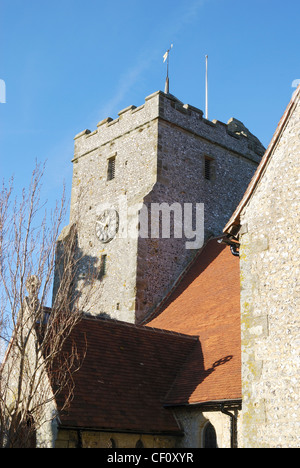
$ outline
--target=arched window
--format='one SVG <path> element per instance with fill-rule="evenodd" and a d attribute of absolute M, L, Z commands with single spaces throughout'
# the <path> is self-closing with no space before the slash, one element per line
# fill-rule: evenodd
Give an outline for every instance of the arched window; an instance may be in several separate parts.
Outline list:
<path fill-rule="evenodd" d="M 215 430 L 213 425 L 209 422 L 205 425 L 203 437 L 204 448 L 218 448 L 217 445 L 217 439 Z"/>
<path fill-rule="evenodd" d="M 116 443 L 114 439 L 113 438 L 109 438 L 111 439 L 108 441 L 108 448 L 116 448 Z"/>
<path fill-rule="evenodd" d="M 139 439 L 136 443 L 135 449 L 136 448 L 140 449 L 145 447 L 144 446 L 144 445 L 141 439 Z"/>

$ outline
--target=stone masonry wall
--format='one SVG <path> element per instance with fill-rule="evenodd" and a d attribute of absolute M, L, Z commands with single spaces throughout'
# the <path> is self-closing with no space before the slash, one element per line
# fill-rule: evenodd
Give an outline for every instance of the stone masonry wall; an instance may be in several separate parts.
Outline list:
<path fill-rule="evenodd" d="M 83 448 L 112 448 L 112 440 L 117 448 L 135 448 L 138 441 L 143 443 L 144 448 L 165 448 L 169 449 L 176 448 L 204 448 L 204 428 L 209 421 L 215 428 L 218 448 L 231 448 L 231 424 L 229 416 L 223 414 L 217 411 L 203 411 L 193 408 L 177 408 L 175 411 L 176 416 L 184 432 L 184 436 L 180 437 L 176 436 L 139 434 L 104 432 L 82 431 L 79 438 L 79 431 L 59 429 L 55 443 L 55 448 L 77 448 L 80 442 Z"/>
<path fill-rule="evenodd" d="M 193 232 L 197 228 L 199 241 L 222 234 L 222 229 L 241 198 L 256 168 L 257 163 L 260 159 L 259 150 L 263 151 L 262 147 L 257 148 L 258 153 L 253 151 L 255 137 L 241 137 L 231 134 L 226 125 L 218 122 L 210 122 L 203 119 L 202 112 L 190 106 L 183 106 L 179 101 L 161 96 L 158 133 L 157 170 L 157 181 L 152 190 L 144 200 L 149 212 L 153 203 L 171 205 L 178 204 L 182 207 L 182 224 L 184 224 L 186 212 L 183 204 L 192 204 L 193 214 Z M 138 245 L 139 259 L 137 269 L 137 295 L 136 314 L 137 320 L 141 320 L 149 314 L 165 296 L 202 244 L 190 249 L 187 245 L 190 241 L 183 231 L 182 238 L 175 238 L 172 228 L 169 238 L 139 238 Z M 202 229 L 201 223 L 196 221 L 196 204 L 204 204 L 204 238 L 199 233 Z M 211 160 L 211 180 L 205 179 L 205 160 L 208 156 Z"/>
<path fill-rule="evenodd" d="M 78 246 L 83 256 L 82 267 L 82 275 L 92 264 L 92 268 L 99 269 L 102 255 L 107 255 L 106 270 L 105 276 L 97 282 L 94 297 L 90 302 L 89 310 L 84 311 L 97 315 L 102 314 L 130 322 L 135 322 L 136 263 L 137 265 L 137 234 L 135 228 L 138 224 L 138 208 L 141 204 L 144 196 L 151 190 L 156 178 L 157 114 L 158 105 L 154 100 L 137 109 L 131 107 L 121 112 L 116 120 L 107 119 L 98 124 L 98 128 L 94 133 L 84 132 L 75 137 L 75 152 L 73 162 L 73 176 L 70 223 L 77 222 L 79 226 Z M 95 227 L 97 218 L 106 207 L 117 209 L 120 217 L 120 225 L 118 234 L 110 243 L 102 244 L 96 236 Z M 113 156 L 116 158 L 114 179 L 107 181 L 107 169 L 108 159 Z M 79 280 L 76 287 L 84 290 L 84 280 Z"/>
<path fill-rule="evenodd" d="M 102 255 L 106 255 L 106 274 L 98 280 L 88 307 L 82 310 L 97 315 L 102 314 L 117 319 L 132 322 L 141 320 L 164 296 L 196 251 L 186 249 L 186 238 L 164 239 L 138 236 L 138 226 L 141 221 L 140 211 L 143 205 L 150 207 L 152 203 L 193 203 L 205 203 L 205 230 L 206 236 L 219 234 L 245 190 L 254 172 L 264 150 L 260 143 L 239 121 L 232 119 L 226 124 L 215 121 L 211 122 L 204 119 L 202 111 L 191 106 L 185 105 L 172 96 L 157 92 L 145 99 L 145 104 L 139 107 L 130 106 L 119 113 L 119 117 L 114 120 L 110 118 L 101 121 L 94 132 L 86 130 L 76 136 L 73 164 L 73 178 L 71 202 L 70 226 L 75 222 L 78 226 L 78 250 L 82 256 L 76 287 L 84 293 L 85 283 L 89 269 L 96 272 L 100 269 Z M 96 220 L 106 206 L 118 210 L 120 221 L 119 231 L 113 240 L 103 245 L 96 236 L 95 229 Z M 115 156 L 115 179 L 107 181 L 107 160 Z M 211 157 L 211 180 L 204 180 L 204 156 Z M 67 233 L 67 229 L 62 234 L 62 239 Z"/>
<path fill-rule="evenodd" d="M 243 423 L 243 444 L 245 448 L 275 447 L 295 448 L 300 446 L 299 423 L 300 418 L 299 385 L 299 355 L 300 267 L 300 229 L 299 225 L 300 201 L 300 108 L 299 102 L 292 115 L 260 181 L 241 217 L 241 301 L 242 323 Z"/>
<path fill-rule="evenodd" d="M 80 440 L 79 437 L 79 432 L 74 430 L 60 430 L 56 439 L 55 448 L 77 448 L 80 443 L 82 448 L 89 448 L 93 449 L 98 448 L 135 448 L 138 441 L 142 443 L 144 448 L 164 448 L 171 449 L 176 447 L 180 438 L 172 436 L 122 433 L 116 433 L 88 431 L 80 431 Z"/>
<path fill-rule="evenodd" d="M 181 439 L 179 447 L 186 448 L 204 448 L 204 431 L 207 423 L 211 423 L 215 429 L 217 442 L 217 447 L 221 449 L 231 448 L 231 424 L 230 417 L 218 411 L 204 411 L 198 408 L 187 407 L 183 408 L 177 408 L 175 412 L 178 420 L 180 423 L 184 431 L 185 436 Z"/>

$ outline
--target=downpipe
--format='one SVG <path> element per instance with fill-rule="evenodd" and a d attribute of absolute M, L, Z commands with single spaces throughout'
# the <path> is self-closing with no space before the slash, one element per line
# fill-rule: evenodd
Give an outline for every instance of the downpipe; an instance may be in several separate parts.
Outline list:
<path fill-rule="evenodd" d="M 237 439 L 237 416 L 234 414 L 225 409 L 223 403 L 220 407 L 221 412 L 231 418 L 231 425 L 230 423 L 231 429 L 231 448 L 238 448 Z"/>

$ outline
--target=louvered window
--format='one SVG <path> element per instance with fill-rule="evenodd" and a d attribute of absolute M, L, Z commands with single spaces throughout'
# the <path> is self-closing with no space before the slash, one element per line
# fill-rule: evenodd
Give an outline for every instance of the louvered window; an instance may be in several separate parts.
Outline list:
<path fill-rule="evenodd" d="M 210 180 L 211 180 L 212 172 L 212 160 L 206 157 L 205 156 L 204 163 L 204 173 L 205 179 Z"/>
<path fill-rule="evenodd" d="M 115 177 L 115 168 L 116 158 L 115 156 L 108 159 L 107 175 L 107 179 L 108 181 L 114 179 Z"/>

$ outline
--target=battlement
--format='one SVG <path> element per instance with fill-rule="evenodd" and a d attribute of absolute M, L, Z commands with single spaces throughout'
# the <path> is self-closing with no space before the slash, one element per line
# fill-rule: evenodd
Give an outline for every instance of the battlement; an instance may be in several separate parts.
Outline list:
<path fill-rule="evenodd" d="M 152 234 L 152 217 L 156 206 L 179 206 L 184 208 L 187 203 L 195 211 L 199 203 L 205 205 L 204 216 L 201 221 L 195 218 L 198 233 L 203 232 L 203 238 L 220 235 L 224 226 L 243 195 L 253 175 L 264 149 L 258 140 L 237 119 L 230 119 L 227 124 L 216 120 L 210 121 L 205 119 L 202 110 L 182 102 L 172 95 L 158 91 L 145 98 L 145 102 L 138 107 L 132 105 L 120 110 L 116 119 L 108 117 L 100 121 L 94 131 L 86 130 L 75 136 L 75 147 L 70 218 L 72 223 L 80 213 L 80 228 L 78 232 L 78 245 L 84 257 L 82 264 L 84 270 L 90 262 L 100 268 L 105 257 L 105 275 L 99 279 L 99 289 L 95 287 L 95 295 L 91 301 L 98 306 L 92 308 L 92 314 L 100 314 L 132 323 L 142 318 L 160 303 L 191 259 L 200 239 L 196 233 L 192 248 L 187 248 L 187 233 L 185 228 L 181 237 L 171 231 L 169 237 Z M 111 242 L 102 243 L 96 232 L 96 223 L 106 205 L 116 210 L 122 218 L 118 232 Z M 147 212 L 149 232 L 140 236 L 136 229 Z M 170 214 L 170 225 L 178 220 Z M 85 279 L 79 278 L 80 285 Z M 186 219 L 183 212 L 182 223 Z"/>
<path fill-rule="evenodd" d="M 198 137 L 226 148 L 232 151 L 240 154 L 258 163 L 266 150 L 261 143 L 239 120 L 232 118 L 226 124 L 217 120 L 208 120 L 203 117 L 203 111 L 195 107 L 188 104 L 184 104 L 172 95 L 158 91 L 145 98 L 145 103 L 138 107 L 131 105 L 120 111 L 116 120 L 109 117 L 102 120 L 97 124 L 97 129 L 92 132 L 86 129 L 75 136 L 75 159 L 84 155 L 103 145 L 124 135 L 148 125 L 157 120 L 179 127 L 183 130 L 191 133 Z"/>

